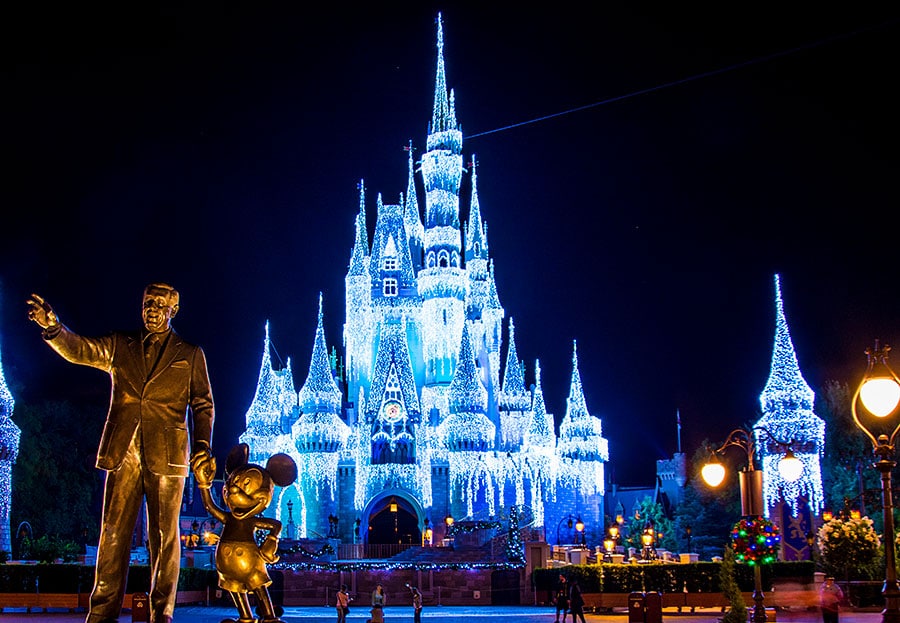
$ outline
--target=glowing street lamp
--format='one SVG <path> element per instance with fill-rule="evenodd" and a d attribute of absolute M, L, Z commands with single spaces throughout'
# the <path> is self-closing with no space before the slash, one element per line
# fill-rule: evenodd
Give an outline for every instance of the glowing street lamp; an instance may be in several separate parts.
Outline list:
<path fill-rule="evenodd" d="M 605 559 L 608 563 L 612 561 L 612 554 L 615 547 L 615 541 L 612 536 L 608 536 L 603 542 L 604 547 L 606 555 L 605 554 Z"/>
<path fill-rule="evenodd" d="M 648 525 L 641 535 L 641 541 L 643 546 L 642 553 L 642 560 L 651 560 L 655 558 L 655 553 L 653 549 L 653 544 L 655 539 L 653 525 Z"/>
<path fill-rule="evenodd" d="M 900 623 L 900 596 L 895 565 L 894 527 L 891 476 L 891 470 L 896 466 L 894 440 L 900 430 L 900 418 L 896 418 L 898 404 L 900 400 L 900 379 L 888 364 L 889 344 L 880 349 L 876 339 L 874 349 L 867 349 L 868 367 L 851 401 L 851 414 L 856 425 L 866 434 L 873 446 L 873 453 L 877 459 L 873 466 L 881 473 L 884 529 L 883 540 L 885 551 L 885 579 L 882 592 L 885 604 L 881 619 L 885 623 Z M 861 403 L 865 411 L 863 420 L 857 408 L 857 402 Z"/>
<path fill-rule="evenodd" d="M 763 492 L 763 472 L 754 467 L 755 444 L 752 433 L 744 429 L 736 429 L 729 434 L 724 444 L 719 448 L 713 451 L 710 460 L 701 470 L 701 476 L 708 485 L 715 487 L 723 482 L 726 471 L 724 466 L 718 459 L 718 455 L 731 447 L 737 447 L 745 451 L 747 460 L 747 467 L 739 472 L 742 515 L 746 517 L 760 517 L 764 515 Z M 779 464 L 779 473 L 786 482 L 795 482 L 802 474 L 802 462 L 793 455 L 788 444 L 777 440 L 765 427 L 757 427 L 753 430 L 762 430 L 778 445 L 785 448 L 786 452 Z M 761 579 L 761 568 L 758 564 L 754 566 L 755 586 L 753 596 L 755 604 L 752 619 L 754 623 L 765 623 L 766 619 Z"/>
<path fill-rule="evenodd" d="M 580 535 L 580 543 L 583 548 L 586 544 L 585 529 L 585 525 L 581 518 L 577 517 L 575 524 L 575 529 L 577 534 Z"/>

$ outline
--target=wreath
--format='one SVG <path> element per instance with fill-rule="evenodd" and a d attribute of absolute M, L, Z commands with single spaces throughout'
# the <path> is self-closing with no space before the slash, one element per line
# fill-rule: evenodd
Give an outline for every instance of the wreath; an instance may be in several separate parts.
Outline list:
<path fill-rule="evenodd" d="M 731 543 L 737 562 L 743 562 L 749 565 L 773 563 L 777 558 L 781 538 L 776 524 L 762 517 L 750 517 L 742 519 L 736 523 L 732 530 Z"/>

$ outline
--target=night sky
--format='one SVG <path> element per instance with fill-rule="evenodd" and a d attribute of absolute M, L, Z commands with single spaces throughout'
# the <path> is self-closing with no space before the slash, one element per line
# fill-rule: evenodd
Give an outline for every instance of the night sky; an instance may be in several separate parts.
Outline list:
<path fill-rule="evenodd" d="M 815 10 L 722 5 L 702 11 L 677 3 L 662 9 L 607 9 L 604 3 L 549 3 L 533 8 L 421 3 L 402 9 L 386 2 L 364 9 L 318 3 L 313 11 L 295 3 L 189 4 L 185 7 L 4 7 L 2 63 L 4 142 L 0 260 L 0 344 L 6 378 L 18 400 L 65 398 L 106 403 L 106 375 L 59 361 L 26 318 L 25 300 L 31 291 L 44 295 L 67 325 L 86 336 L 139 327 L 141 291 L 148 281 L 167 280 L 183 294 L 175 329 L 206 350 L 217 408 L 214 449 L 221 456 L 237 441 L 255 388 L 266 321 L 279 357 L 292 359 L 298 388 L 305 378 L 314 335 L 319 291 L 323 292 L 327 342 L 341 350 L 345 275 L 352 246 L 360 178 L 365 180 L 369 231 L 374 230 L 376 194 L 395 204 L 406 186 L 408 140 L 421 156 L 431 112 L 435 64 L 435 19 L 443 13 L 446 69 L 464 136 L 464 159 L 477 156 L 479 195 L 502 305 L 515 322 L 518 352 L 530 384 L 539 357 L 547 408 L 562 419 L 571 371 L 572 340 L 576 340 L 588 409 L 601 419 L 611 450 L 609 470 L 618 484 L 651 484 L 656 459 L 669 457 L 677 446 L 676 409 L 682 414 L 682 448 L 690 456 L 704 438 L 720 443 L 731 429 L 755 421 L 769 368 L 774 334 L 773 275 L 780 273 L 787 317 L 802 372 L 815 391 L 832 379 L 855 384 L 865 369 L 864 349 L 876 339 L 900 345 L 898 258 L 898 75 L 900 10 L 815 6 Z"/>

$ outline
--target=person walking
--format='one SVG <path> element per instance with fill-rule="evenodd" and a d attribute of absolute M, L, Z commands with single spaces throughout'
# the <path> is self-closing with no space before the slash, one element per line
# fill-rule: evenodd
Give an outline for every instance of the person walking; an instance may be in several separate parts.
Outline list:
<path fill-rule="evenodd" d="M 421 623 L 422 601 L 422 596 L 418 588 L 411 586 L 407 583 L 405 586 L 410 589 L 414 611 L 414 617 L 413 619 L 414 623 Z"/>
<path fill-rule="evenodd" d="M 570 584 L 569 593 L 569 611 L 572 616 L 572 623 L 577 623 L 577 618 L 581 618 L 581 623 L 586 623 L 584 613 L 584 599 L 577 578 L 573 578 L 569 583 Z"/>
<path fill-rule="evenodd" d="M 166 283 L 151 283 L 144 289 L 142 303 L 143 329 L 131 332 L 116 332 L 97 338 L 79 336 L 64 325 L 43 297 L 33 293 L 27 301 L 29 318 L 41 328 L 44 342 L 66 361 L 107 371 L 111 379 L 111 399 L 97 454 L 96 467 L 106 472 L 94 584 L 85 623 L 106 623 L 118 621 L 123 605 L 130 558 L 131 537 L 140 510 L 146 500 L 150 572 L 149 623 L 171 623 L 175 606 L 181 554 L 179 518 L 185 482 L 193 458 L 209 456 L 214 418 L 214 407 L 204 352 L 200 347 L 184 341 L 170 325 L 179 309 L 179 292 Z"/>
<path fill-rule="evenodd" d="M 346 584 L 342 584 L 336 596 L 337 623 L 345 623 L 347 616 L 349 613 L 349 605 L 351 598 L 348 592 L 348 588 Z"/>
<path fill-rule="evenodd" d="M 560 573 L 554 597 L 556 612 L 555 623 L 565 623 L 566 616 L 569 608 L 568 587 L 566 577 Z M 562 613 L 562 618 L 560 622 L 560 613 Z"/>
<path fill-rule="evenodd" d="M 372 618 L 370 619 L 371 623 L 383 623 L 384 620 L 383 615 L 383 610 L 385 603 L 385 596 L 382 584 L 378 584 L 372 594 L 371 599 L 371 603 L 372 607 L 371 612 Z"/>
<path fill-rule="evenodd" d="M 822 613 L 823 623 L 838 623 L 839 619 L 840 605 L 844 598 L 842 590 L 835 582 L 834 576 L 827 576 L 823 585 L 820 591 L 820 604 Z"/>

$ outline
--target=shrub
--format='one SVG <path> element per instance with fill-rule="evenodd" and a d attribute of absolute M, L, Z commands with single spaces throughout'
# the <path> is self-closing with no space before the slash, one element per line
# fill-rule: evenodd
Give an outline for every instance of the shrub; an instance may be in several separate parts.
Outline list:
<path fill-rule="evenodd" d="M 869 580 L 878 576 L 877 564 L 880 556 L 881 540 L 874 528 L 872 520 L 866 516 L 858 518 L 851 518 L 836 517 L 822 525 L 817 532 L 817 545 L 821 555 L 820 561 L 824 571 L 831 575 L 849 580 Z"/>

